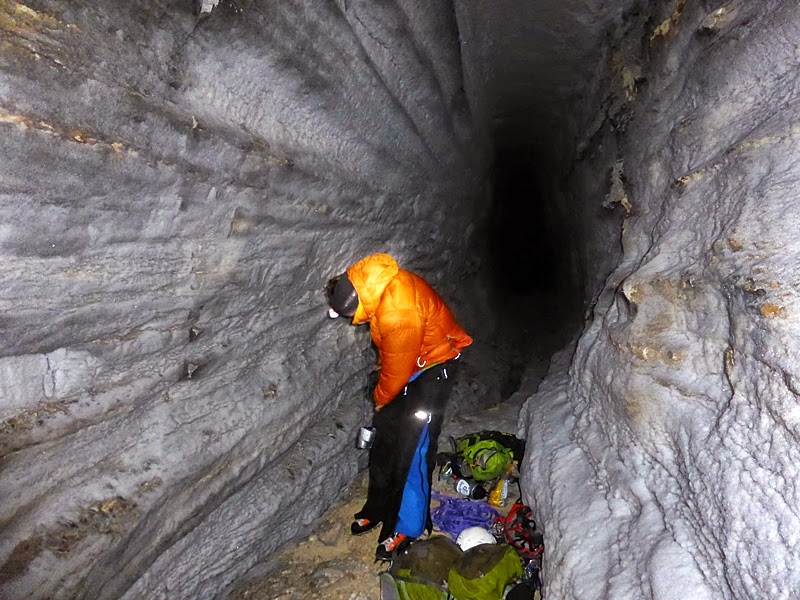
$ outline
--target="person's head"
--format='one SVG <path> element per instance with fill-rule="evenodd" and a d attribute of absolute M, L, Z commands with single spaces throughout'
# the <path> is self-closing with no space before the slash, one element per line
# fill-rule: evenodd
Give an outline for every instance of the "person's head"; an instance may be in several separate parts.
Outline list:
<path fill-rule="evenodd" d="M 330 308 L 329 315 L 332 319 L 341 316 L 350 318 L 354 316 L 359 303 L 359 298 L 356 290 L 345 273 L 344 273 L 329 280 L 325 288 L 326 294 Z"/>

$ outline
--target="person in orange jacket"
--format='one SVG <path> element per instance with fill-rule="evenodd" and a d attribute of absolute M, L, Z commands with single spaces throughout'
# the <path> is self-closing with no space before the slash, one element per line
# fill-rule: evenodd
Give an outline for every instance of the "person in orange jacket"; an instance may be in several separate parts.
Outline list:
<path fill-rule="evenodd" d="M 331 317 L 351 317 L 353 326 L 369 322 L 371 337 L 378 351 L 379 376 L 372 394 L 375 406 L 373 421 L 376 433 L 369 459 L 369 485 L 365 505 L 355 516 L 350 531 L 355 535 L 362 534 L 382 524 L 376 555 L 377 560 L 391 560 L 425 530 L 431 531 L 429 504 L 435 459 L 446 404 L 452 390 L 458 356 L 473 340 L 461 327 L 443 300 L 424 279 L 409 271 L 400 268 L 393 257 L 379 253 L 365 257 L 348 268 L 346 272 L 330 280 L 326 288 Z"/>

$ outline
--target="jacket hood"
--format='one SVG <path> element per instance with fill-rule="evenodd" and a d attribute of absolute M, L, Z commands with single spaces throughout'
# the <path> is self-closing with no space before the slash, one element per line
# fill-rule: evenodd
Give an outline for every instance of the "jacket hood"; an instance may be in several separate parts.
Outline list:
<path fill-rule="evenodd" d="M 398 263 L 389 254 L 377 253 L 366 257 L 360 260 L 347 269 L 347 275 L 358 293 L 359 302 L 352 324 L 359 324 L 369 321 L 375 311 L 386 288 L 399 271 Z"/>

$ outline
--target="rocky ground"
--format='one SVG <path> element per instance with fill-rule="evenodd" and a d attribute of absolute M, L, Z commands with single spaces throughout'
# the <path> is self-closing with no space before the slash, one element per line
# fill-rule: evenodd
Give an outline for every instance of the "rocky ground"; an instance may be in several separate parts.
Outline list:
<path fill-rule="evenodd" d="M 378 533 L 370 532 L 362 536 L 352 536 L 348 530 L 354 513 L 361 509 L 366 493 L 367 476 L 364 471 L 322 517 L 311 535 L 289 546 L 251 573 L 249 578 L 238 585 L 229 596 L 230 600 L 380 600 L 378 574 L 387 569 L 389 563 L 375 563 L 374 558 Z M 515 432 L 519 402 L 510 401 L 479 413 L 459 417 L 444 428 L 439 447 L 446 448 L 444 441 L 448 435 L 456 436 L 482 429 L 494 429 Z M 434 488 L 446 493 L 456 495 L 448 484 L 435 478 Z M 510 505 L 517 492 L 516 486 L 511 486 L 512 495 Z"/>
<path fill-rule="evenodd" d="M 366 494 L 366 472 L 362 474 L 345 492 L 340 499 L 323 517 L 312 534 L 281 552 L 258 570 L 262 575 L 237 587 L 229 596 L 230 600 L 261 600 L 318 599 L 323 598 L 333 600 L 380 600 L 378 573 L 386 569 L 384 564 L 374 562 L 377 533 L 371 532 L 362 536 L 352 536 L 348 530 L 354 513 L 360 509 Z"/>

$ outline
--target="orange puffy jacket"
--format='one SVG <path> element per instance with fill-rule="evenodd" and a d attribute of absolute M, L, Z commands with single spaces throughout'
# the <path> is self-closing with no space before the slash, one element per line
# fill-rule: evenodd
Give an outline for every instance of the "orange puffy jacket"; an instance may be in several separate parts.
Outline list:
<path fill-rule="evenodd" d="M 371 336 L 379 352 L 380 376 L 373 393 L 375 404 L 382 407 L 399 394 L 414 374 L 424 369 L 456 357 L 463 348 L 471 344 L 473 340 L 458 324 L 453 315 L 442 299 L 425 280 L 415 274 L 400 268 L 395 260 L 387 254 L 373 254 L 362 259 L 347 269 L 347 275 L 358 293 L 359 303 L 352 321 L 354 325 L 369 322 Z"/>

